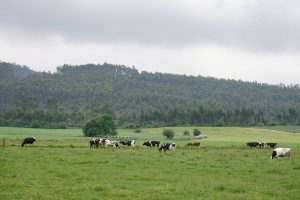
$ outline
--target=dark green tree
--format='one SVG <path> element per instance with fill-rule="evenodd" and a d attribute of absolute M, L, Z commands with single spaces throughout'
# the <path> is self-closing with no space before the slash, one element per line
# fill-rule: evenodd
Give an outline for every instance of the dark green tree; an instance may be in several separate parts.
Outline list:
<path fill-rule="evenodd" d="M 194 129 L 193 134 L 195 136 L 201 135 L 201 131 L 198 129 Z"/>
<path fill-rule="evenodd" d="M 162 133 L 163 135 L 164 136 L 168 139 L 173 139 L 175 135 L 174 131 L 170 129 L 164 129 Z"/>
<path fill-rule="evenodd" d="M 83 127 L 83 132 L 85 136 L 90 136 L 109 135 L 117 135 L 117 133 L 116 126 L 113 119 L 111 115 L 106 114 L 92 119 L 86 122 Z"/>

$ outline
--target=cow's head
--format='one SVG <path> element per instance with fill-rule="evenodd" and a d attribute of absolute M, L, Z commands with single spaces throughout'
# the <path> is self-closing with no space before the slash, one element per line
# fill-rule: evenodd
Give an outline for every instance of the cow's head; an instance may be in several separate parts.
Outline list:
<path fill-rule="evenodd" d="M 270 158 L 270 159 L 274 159 L 276 156 L 277 153 L 274 149 L 272 153 L 272 154 Z"/>

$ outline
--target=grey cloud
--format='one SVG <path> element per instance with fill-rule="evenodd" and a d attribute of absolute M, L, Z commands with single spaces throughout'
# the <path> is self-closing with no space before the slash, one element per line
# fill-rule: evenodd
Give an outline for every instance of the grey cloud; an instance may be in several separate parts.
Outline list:
<path fill-rule="evenodd" d="M 156 3 L 157 7 L 153 6 L 148 6 L 147 1 L 137 0 L 84 1 L 80 0 L 28 0 L 24 1 L 12 0 L 8 1 L 0 0 L 0 29 L 12 29 L 17 31 L 21 34 L 44 35 L 58 34 L 67 39 L 72 40 L 81 40 L 91 42 L 128 43 L 135 43 L 154 46 L 169 46 L 167 47 L 209 44 L 214 44 L 226 46 L 231 46 L 252 51 L 300 51 L 300 15 L 298 9 L 300 6 L 300 2 L 295 0 L 288 1 L 278 0 L 260 0 L 257 5 L 246 10 L 242 15 L 235 19 L 211 19 L 189 15 L 182 10 L 176 9 L 159 8 L 159 1 Z"/>

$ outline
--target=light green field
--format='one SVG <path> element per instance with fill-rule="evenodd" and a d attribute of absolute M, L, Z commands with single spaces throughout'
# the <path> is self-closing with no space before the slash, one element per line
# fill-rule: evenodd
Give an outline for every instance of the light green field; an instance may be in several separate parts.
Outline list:
<path fill-rule="evenodd" d="M 55 130 L 15 128 L 0 128 L 0 147 L 2 143 L 1 138 L 5 138 L 5 148 L 0 148 L 0 199 L 154 199 L 270 199 L 300 199 L 300 134 L 265 129 L 247 128 L 237 128 L 197 127 L 209 138 L 201 140 L 201 147 L 192 149 L 184 148 L 185 143 L 192 141 L 191 137 L 183 136 L 182 132 L 187 129 L 192 133 L 193 127 L 170 127 L 177 133 L 173 141 L 179 146 L 175 152 L 158 153 L 157 149 L 151 149 L 141 146 L 143 140 L 156 139 L 167 141 L 161 136 L 162 128 L 148 129 L 143 129 L 141 133 L 136 133 L 132 130 L 119 129 L 119 135 L 128 136 L 137 140 L 139 147 L 134 150 L 122 148 L 115 151 L 111 149 L 87 149 L 89 139 L 82 136 L 81 130 L 77 129 Z M 244 144 L 249 141 L 277 142 L 281 147 L 293 147 L 292 159 L 284 159 L 269 160 L 272 149 L 250 149 Z M 37 147 L 20 148 L 21 140 L 27 136 L 34 136 L 38 138 Z"/>
<path fill-rule="evenodd" d="M 300 133 L 300 126 L 271 126 L 267 127 L 264 128 L 268 129 L 282 131 L 286 132 L 295 133 Z"/>

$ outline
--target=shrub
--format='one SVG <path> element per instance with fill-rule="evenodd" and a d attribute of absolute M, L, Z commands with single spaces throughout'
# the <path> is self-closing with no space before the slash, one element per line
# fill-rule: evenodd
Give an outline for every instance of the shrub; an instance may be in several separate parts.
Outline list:
<path fill-rule="evenodd" d="M 143 131 L 140 129 L 135 129 L 135 131 L 133 132 L 137 133 L 141 133 Z"/>
<path fill-rule="evenodd" d="M 164 129 L 162 133 L 163 135 L 164 136 L 168 139 L 173 139 L 175 135 L 174 131 L 170 129 Z"/>
<path fill-rule="evenodd" d="M 190 136 L 190 132 L 187 130 L 186 129 L 183 133 L 184 136 Z"/>
<path fill-rule="evenodd" d="M 201 131 L 197 129 L 194 129 L 193 134 L 195 136 L 201 135 Z"/>

